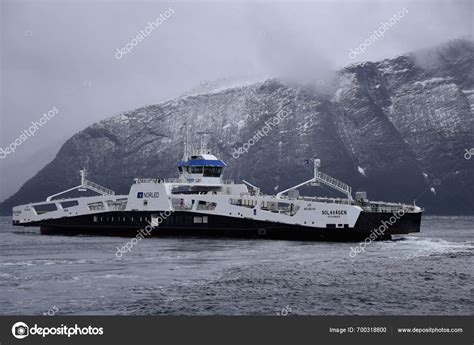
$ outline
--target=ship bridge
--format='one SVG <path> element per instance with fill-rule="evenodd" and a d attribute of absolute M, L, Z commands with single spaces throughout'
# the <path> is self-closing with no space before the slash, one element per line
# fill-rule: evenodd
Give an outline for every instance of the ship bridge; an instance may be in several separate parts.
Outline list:
<path fill-rule="evenodd" d="M 190 156 L 188 160 L 178 162 L 177 164 L 179 173 L 179 178 L 180 182 L 185 183 L 222 184 L 222 176 L 223 170 L 226 165 L 223 161 L 211 154 L 199 154 Z"/>

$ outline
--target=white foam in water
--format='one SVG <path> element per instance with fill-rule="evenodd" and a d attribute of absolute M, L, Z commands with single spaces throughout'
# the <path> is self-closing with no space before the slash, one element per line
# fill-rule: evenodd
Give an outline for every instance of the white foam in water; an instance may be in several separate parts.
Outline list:
<path fill-rule="evenodd" d="M 139 277 L 135 275 L 117 274 L 107 274 L 103 276 L 99 276 L 98 278 L 102 278 L 109 279 L 113 278 L 120 279 L 134 279 Z"/>
<path fill-rule="evenodd" d="M 454 253 L 465 252 L 474 250 L 474 246 L 472 243 L 464 242 L 451 242 L 441 239 L 417 238 L 408 238 L 407 240 L 396 244 L 401 246 L 399 248 L 406 258 L 411 258 L 415 257 L 436 255 Z"/>

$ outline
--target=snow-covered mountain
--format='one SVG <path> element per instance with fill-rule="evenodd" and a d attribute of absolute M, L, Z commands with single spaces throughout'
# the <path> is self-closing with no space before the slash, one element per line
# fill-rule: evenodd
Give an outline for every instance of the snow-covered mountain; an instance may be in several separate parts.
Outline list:
<path fill-rule="evenodd" d="M 211 150 L 227 162 L 226 177 L 238 180 L 245 179 L 259 186 L 267 193 L 272 193 L 309 178 L 313 172 L 303 161 L 316 155 L 322 162 L 321 170 L 343 180 L 357 189 L 366 189 L 371 200 L 416 202 L 431 213 L 474 214 L 474 159 L 464 159 L 465 152 L 474 146 L 474 42 L 458 39 L 438 47 L 382 61 L 353 64 L 339 71 L 333 83 L 314 86 L 295 85 L 276 80 L 194 94 L 127 112 L 93 125 L 70 138 L 62 147 L 53 161 L 23 185 L 19 191 L 0 205 L 2 213 L 9 214 L 13 205 L 42 200 L 48 195 L 78 184 L 80 168 L 87 167 L 90 171 L 90 179 L 117 191 L 127 193 L 133 177 L 172 177 L 176 175 L 175 163 L 182 155 L 186 124 L 192 137 L 199 141 L 196 132 L 209 131 L 213 133 L 207 141 Z M 238 158 L 233 157 L 234 148 L 239 148 L 264 127 L 266 122 L 284 109 L 289 115 Z M 332 191 L 313 189 L 313 193 L 332 195 Z"/>

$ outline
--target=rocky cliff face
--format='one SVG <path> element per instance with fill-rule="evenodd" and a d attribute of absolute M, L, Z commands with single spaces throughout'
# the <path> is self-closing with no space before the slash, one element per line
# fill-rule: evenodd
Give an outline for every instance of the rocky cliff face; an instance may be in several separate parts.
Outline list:
<path fill-rule="evenodd" d="M 464 159 L 465 150 L 474 147 L 474 43 L 469 41 L 458 40 L 439 47 L 379 62 L 368 62 L 351 65 L 340 71 L 332 82 L 314 87 L 290 84 L 276 80 L 185 97 L 127 112 L 96 124 L 76 134 L 65 143 L 53 161 L 31 179 L 15 194 L 0 205 L 1 212 L 8 215 L 14 205 L 43 200 L 48 195 L 79 184 L 79 168 L 88 167 L 91 180 L 126 194 L 134 177 L 175 177 L 176 163 L 182 155 L 186 124 L 192 137 L 199 141 L 197 132 L 210 130 L 209 148 L 227 162 L 226 177 L 237 180 L 246 179 L 261 187 L 266 193 L 273 193 L 311 177 L 311 167 L 303 164 L 304 159 L 316 156 L 322 160 L 322 170 L 352 185 L 354 189 L 366 189 L 372 200 L 416 202 L 431 213 L 474 214 L 474 159 Z M 290 114 L 238 158 L 233 157 L 234 148 L 239 148 L 264 127 L 265 123 L 284 110 Z M 301 191 L 334 196 L 331 190 L 316 189 Z"/>

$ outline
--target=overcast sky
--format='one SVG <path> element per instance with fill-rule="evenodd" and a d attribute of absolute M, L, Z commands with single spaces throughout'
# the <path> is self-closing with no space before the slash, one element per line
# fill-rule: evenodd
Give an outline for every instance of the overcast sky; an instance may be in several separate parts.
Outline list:
<path fill-rule="evenodd" d="M 45 112 L 57 106 L 58 114 L 18 147 L 15 153 L 0 160 L 0 200 L 15 192 L 22 183 L 45 165 L 54 155 L 64 141 L 78 131 L 93 123 L 127 110 L 175 97 L 199 85 L 201 81 L 210 81 L 222 78 L 259 80 L 270 77 L 286 76 L 319 80 L 326 72 L 357 61 L 384 59 L 460 37 L 472 38 L 472 1 L 464 1 L 291 1 L 210 1 L 206 2 L 110 1 L 71 0 L 26 2 L 1 0 L 1 80 L 0 147 L 5 148 Z M 350 51 L 366 40 L 373 31 L 404 7 L 408 12 L 380 38 L 354 59 L 349 58 Z M 122 58 L 116 59 L 116 50 L 123 47 L 151 22 L 171 8 L 174 13 Z"/>

